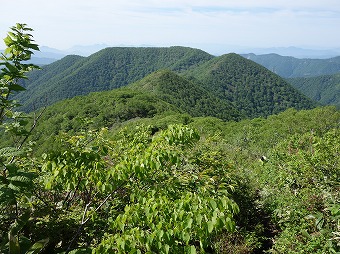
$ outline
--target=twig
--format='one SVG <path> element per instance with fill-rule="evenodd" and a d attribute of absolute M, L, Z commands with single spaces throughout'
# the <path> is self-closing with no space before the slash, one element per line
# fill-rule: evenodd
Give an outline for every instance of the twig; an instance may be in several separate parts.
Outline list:
<path fill-rule="evenodd" d="M 71 250 L 72 245 L 73 245 L 77 238 L 84 226 L 90 219 L 90 217 L 84 220 L 86 212 L 84 210 L 82 221 L 76 233 L 70 243 L 66 251 L 66 254 L 68 254 Z M 107 201 L 111 196 L 117 192 L 133 177 L 134 177 L 134 174 L 132 174 L 129 179 L 123 182 L 114 190 L 108 195 L 106 197 L 94 211 L 95 212 L 97 212 Z M 89 206 L 90 202 L 86 205 L 85 210 L 89 209 L 88 208 L 88 204 Z"/>
<path fill-rule="evenodd" d="M 33 125 L 32 125 L 30 130 L 23 140 L 22 141 L 17 149 L 18 150 L 20 150 L 21 149 L 23 145 L 26 141 L 29 136 L 35 128 L 39 119 L 40 119 L 46 109 L 46 108 L 45 106 L 39 114 L 38 117 L 34 118 Z"/>

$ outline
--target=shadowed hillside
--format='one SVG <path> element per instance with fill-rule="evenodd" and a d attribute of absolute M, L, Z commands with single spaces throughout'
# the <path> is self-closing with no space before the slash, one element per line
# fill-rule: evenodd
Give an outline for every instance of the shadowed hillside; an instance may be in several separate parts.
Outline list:
<path fill-rule="evenodd" d="M 293 57 L 274 54 L 257 55 L 253 54 L 245 54 L 244 57 L 257 63 L 262 65 L 271 71 L 285 78 L 300 77 L 309 77 L 335 73 L 340 72 L 340 57 L 336 57 L 328 59 L 298 59 Z"/>
<path fill-rule="evenodd" d="M 286 80 L 289 82 L 300 91 L 306 95 L 310 98 L 324 105 L 334 105 L 340 108 L 340 73 L 336 74 L 319 76 L 318 77 L 300 78 L 291 78 Z"/>

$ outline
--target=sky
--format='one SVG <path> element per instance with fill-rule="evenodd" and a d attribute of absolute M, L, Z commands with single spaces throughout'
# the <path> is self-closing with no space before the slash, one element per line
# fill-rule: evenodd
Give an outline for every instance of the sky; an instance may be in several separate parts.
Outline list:
<path fill-rule="evenodd" d="M 124 45 L 140 46 L 144 45 L 161 46 L 186 46 L 203 48 L 216 46 L 235 47 L 287 47 L 291 46 L 323 49 L 340 48 L 340 0 L 191 0 L 57 0 L 53 1 L 43 0 L 0 0 L 1 5 L 0 32 L 0 37 L 4 38 L 10 27 L 17 23 L 25 23 L 34 30 L 33 35 L 37 44 L 60 49 L 66 49 L 76 45 L 106 44 L 111 46 Z M 1 40 L 0 49 L 5 47 Z"/>

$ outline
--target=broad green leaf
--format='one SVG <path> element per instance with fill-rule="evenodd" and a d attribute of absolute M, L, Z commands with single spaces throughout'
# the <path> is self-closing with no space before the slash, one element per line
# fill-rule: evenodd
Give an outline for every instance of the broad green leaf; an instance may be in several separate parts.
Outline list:
<path fill-rule="evenodd" d="M 166 254 L 168 254 L 170 249 L 170 246 L 167 244 L 165 244 L 164 249 Z"/>
<path fill-rule="evenodd" d="M 9 36 L 8 36 L 3 40 L 7 47 L 9 47 L 14 43 L 13 39 Z M 6 52 L 5 53 L 6 55 Z"/>
<path fill-rule="evenodd" d="M 208 232 L 211 233 L 213 231 L 214 227 L 214 226 L 213 222 L 209 221 L 207 223 L 208 228 Z"/>
<path fill-rule="evenodd" d="M 185 231 L 182 232 L 182 237 L 183 241 L 187 244 L 189 242 L 190 238 L 191 238 L 189 233 Z"/>
<path fill-rule="evenodd" d="M 192 246 L 186 246 L 185 249 L 184 248 L 186 254 L 196 254 L 196 250 L 195 246 L 191 245 Z"/>
<path fill-rule="evenodd" d="M 24 91 L 27 89 L 19 85 L 15 84 L 12 85 L 9 86 L 9 87 L 12 91 L 16 91 L 16 92 L 20 91 Z"/>
<path fill-rule="evenodd" d="M 18 238 L 15 234 L 14 236 L 10 230 L 8 237 L 9 239 L 9 253 L 12 254 L 21 254 L 20 249 L 19 240 L 18 242 Z"/>
<path fill-rule="evenodd" d="M 185 222 L 185 224 L 184 228 L 191 228 L 192 226 L 193 219 L 192 218 L 188 218 Z"/>
<path fill-rule="evenodd" d="M 4 147 L 6 148 L 1 148 L 0 151 L 0 157 L 10 157 L 19 155 L 23 153 L 23 151 L 21 151 L 13 147 Z"/>
<path fill-rule="evenodd" d="M 213 209 L 214 211 L 216 209 L 217 205 L 215 200 L 212 199 L 209 201 L 211 206 Z"/>
<path fill-rule="evenodd" d="M 49 238 L 45 239 L 40 240 L 32 245 L 26 253 L 27 254 L 35 254 L 40 253 L 43 248 L 48 244 L 49 240 Z M 90 252 L 85 252 L 81 251 L 83 252 L 74 252 L 77 253 L 88 253 Z"/>

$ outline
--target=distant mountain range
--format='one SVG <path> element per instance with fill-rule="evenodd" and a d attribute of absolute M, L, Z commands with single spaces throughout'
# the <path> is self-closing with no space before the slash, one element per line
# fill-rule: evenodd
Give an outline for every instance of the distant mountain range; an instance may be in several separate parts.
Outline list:
<path fill-rule="evenodd" d="M 229 54 L 218 57 L 209 54 L 201 50 L 182 47 L 156 48 L 106 48 L 88 57 L 74 56 L 68 56 L 45 67 L 40 71 L 35 71 L 30 74 L 28 81 L 22 81 L 27 90 L 15 96 L 23 105 L 23 109 L 30 111 L 55 102 L 80 95 L 85 95 L 91 92 L 110 90 L 128 85 L 138 81 L 140 85 L 135 85 L 133 89 L 147 91 L 148 94 L 154 94 L 163 100 L 192 115 L 210 115 L 217 116 L 223 119 L 237 119 L 245 117 L 253 117 L 266 116 L 283 111 L 288 108 L 293 107 L 298 109 L 315 107 L 314 103 L 295 89 L 283 79 L 260 65 L 235 54 Z M 165 68 L 169 71 L 156 72 Z"/>
<path fill-rule="evenodd" d="M 243 49 L 237 50 L 237 53 L 242 54 L 246 54 L 251 53 L 259 55 L 273 54 L 277 54 L 283 56 L 288 56 L 300 59 L 323 59 L 332 58 L 338 56 L 340 56 L 340 48 L 328 49 L 309 49 L 294 47 L 275 47 L 271 48 L 253 48 Z"/>
<path fill-rule="evenodd" d="M 332 58 L 326 59 L 298 59 L 293 57 L 283 56 L 276 54 L 257 55 L 253 54 L 244 54 L 242 56 L 257 63 L 262 65 L 271 71 L 285 78 L 300 77 L 310 77 L 328 74 L 332 74 L 340 72 L 340 56 Z"/>
<path fill-rule="evenodd" d="M 232 52 L 243 55 L 254 54 L 258 55 L 277 54 L 283 56 L 288 56 L 300 59 L 308 58 L 311 59 L 325 59 L 340 56 L 340 48 L 326 49 L 309 49 L 294 47 L 283 47 L 261 48 L 253 48 L 236 46 L 219 44 L 202 44 L 198 43 L 193 45 L 195 48 L 199 48 L 213 55 L 217 56 Z M 73 55 L 88 56 L 110 46 L 106 44 L 95 44 L 93 45 L 77 45 L 68 49 L 62 50 L 44 46 L 40 46 L 40 51 L 36 52 L 31 61 L 32 62 L 39 65 L 44 65 L 49 64 L 66 56 L 67 55 Z M 118 45 L 115 47 L 156 47 L 153 45 Z"/>

